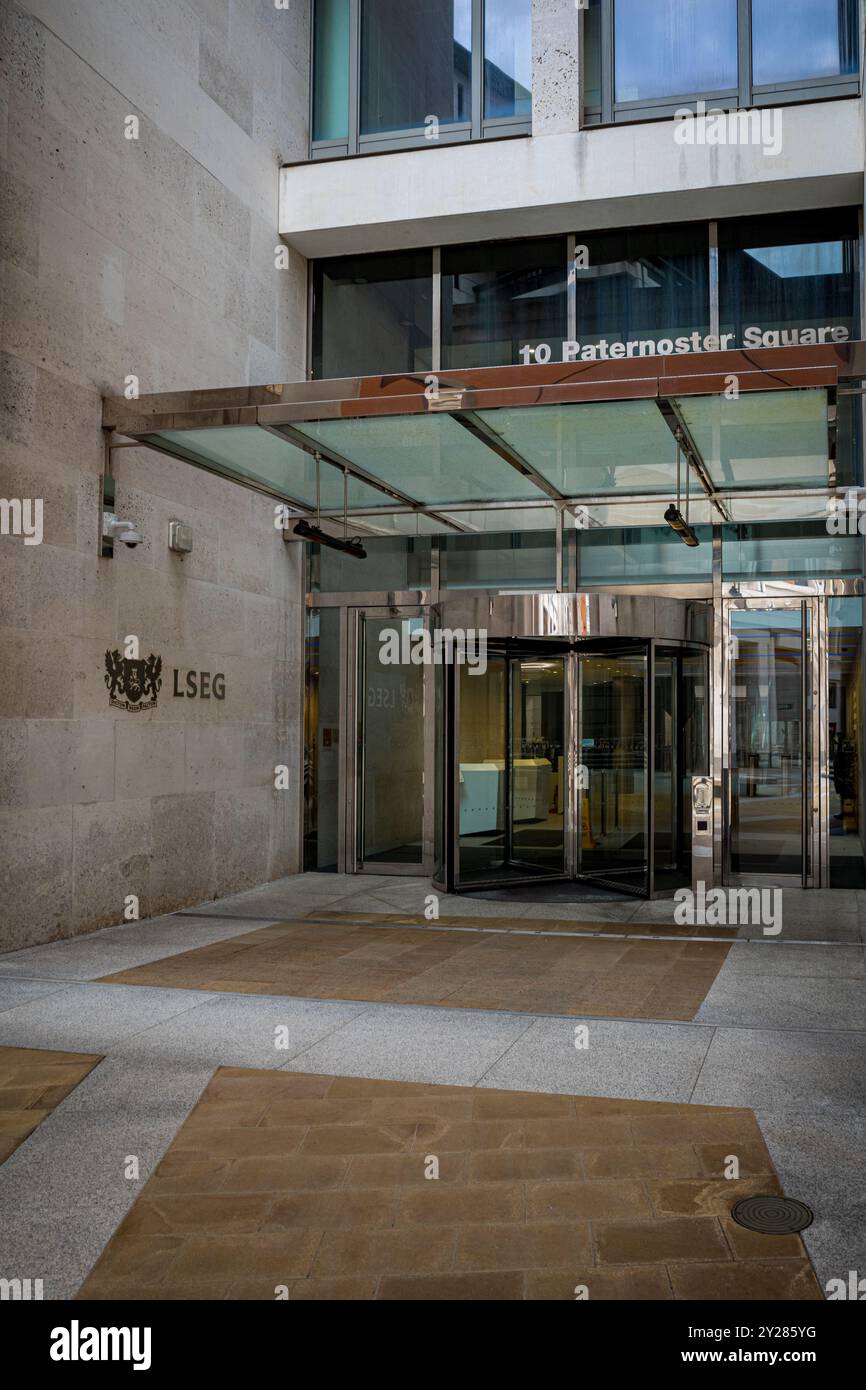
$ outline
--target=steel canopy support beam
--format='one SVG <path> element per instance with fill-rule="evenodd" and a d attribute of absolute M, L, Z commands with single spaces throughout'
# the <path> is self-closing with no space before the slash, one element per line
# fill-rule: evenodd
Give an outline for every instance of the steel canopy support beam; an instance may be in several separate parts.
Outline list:
<path fill-rule="evenodd" d="M 565 496 L 486 423 L 471 410 L 451 412 L 451 418 L 502 459 L 511 467 L 531 482 L 554 503 L 561 504 L 565 501 Z"/>
<path fill-rule="evenodd" d="M 377 478 L 329 447 L 313 441 L 289 424 L 274 426 L 260 423 L 259 427 L 279 438 L 285 439 L 313 457 L 317 455 L 342 471 L 400 503 L 408 510 L 415 513 L 425 513 L 425 504 Z M 475 529 L 456 522 L 437 512 L 428 512 L 433 517 L 456 532 L 467 531 Z"/>
<path fill-rule="evenodd" d="M 689 470 L 693 473 L 705 495 L 717 512 L 723 522 L 730 522 L 731 519 L 711 479 L 705 464 L 682 416 L 677 402 L 671 398 L 656 398 L 656 403 L 664 420 L 676 440 L 686 460 Z"/>

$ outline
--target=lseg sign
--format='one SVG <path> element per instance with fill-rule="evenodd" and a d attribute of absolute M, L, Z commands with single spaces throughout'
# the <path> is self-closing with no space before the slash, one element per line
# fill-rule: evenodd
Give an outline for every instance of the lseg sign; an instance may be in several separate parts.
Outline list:
<path fill-rule="evenodd" d="M 145 658 L 140 656 L 137 639 L 129 636 L 125 640 L 123 654 L 117 649 L 105 651 L 105 682 L 109 692 L 109 702 L 112 707 L 132 712 L 140 712 L 155 709 L 163 682 L 161 656 L 151 653 Z M 172 675 L 172 697 L 177 698 L 223 701 L 226 696 L 225 673 L 174 668 Z"/>

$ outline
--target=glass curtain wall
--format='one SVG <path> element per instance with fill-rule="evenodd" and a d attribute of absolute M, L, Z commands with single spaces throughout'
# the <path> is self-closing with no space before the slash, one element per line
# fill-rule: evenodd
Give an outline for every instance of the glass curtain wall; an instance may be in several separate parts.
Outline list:
<path fill-rule="evenodd" d="M 631 339 L 674 340 L 683 333 L 707 335 L 710 321 L 708 231 L 706 222 L 582 234 L 577 237 L 578 255 L 575 268 L 577 337 L 581 344 L 597 342 L 601 339 L 624 341 Z"/>
<path fill-rule="evenodd" d="M 710 227 L 707 221 L 577 233 L 573 276 L 576 335 L 581 360 L 628 355 L 640 356 L 736 348 L 831 344 L 860 336 L 859 209 L 847 207 L 791 214 L 720 220 L 717 224 L 721 344 L 710 333 Z M 552 362 L 560 359 L 568 330 L 568 239 L 562 236 L 441 248 L 441 368 L 452 369 L 521 364 L 541 344 L 547 344 Z M 313 323 L 311 364 L 314 377 L 333 377 L 433 370 L 433 250 L 328 259 L 313 264 Z"/>
<path fill-rule="evenodd" d="M 335 378 L 358 375 L 429 371 L 432 363 L 432 252 L 416 251 L 316 261 L 313 270 L 313 308 L 312 369 L 316 378 Z"/>
<path fill-rule="evenodd" d="M 672 116 L 678 107 L 700 99 L 731 109 L 837 95 L 858 94 L 858 0 L 651 0 L 588 0 L 583 27 L 584 116 L 588 123 Z M 612 53 L 610 86 L 602 80 L 603 54 L 608 43 Z"/>
<path fill-rule="evenodd" d="M 435 148 L 438 143 L 526 133 L 531 129 L 532 34 L 531 29 L 532 0 L 438 0 L 315 0 L 314 6 L 312 155 L 323 158 L 398 148 Z"/>
<path fill-rule="evenodd" d="M 753 82 L 757 85 L 780 84 L 806 79 L 853 74 L 857 69 L 857 41 L 856 0 L 751 0 L 751 17 Z"/>
<path fill-rule="evenodd" d="M 316 0 L 314 8 L 313 65 L 313 141 L 347 141 L 349 121 L 349 0 Z"/>
<path fill-rule="evenodd" d="M 531 0 L 484 0 L 484 115 L 491 120 L 507 117 L 531 117 L 531 73 L 532 63 Z"/>
<path fill-rule="evenodd" d="M 651 0 L 614 0 L 615 98 L 617 102 L 637 102 L 663 97 L 675 97 L 690 93 L 735 91 L 737 84 L 737 0 Z"/>
<path fill-rule="evenodd" d="M 520 347 L 544 342 L 551 346 L 554 360 L 562 355 L 562 344 L 567 334 L 567 246 L 565 237 L 442 248 L 442 367 L 451 368 L 505 365 L 520 362 Z"/>
<path fill-rule="evenodd" d="M 363 0 L 361 5 L 360 128 L 361 136 L 399 131 L 424 130 L 430 117 L 440 126 L 471 121 L 472 102 L 472 0 Z"/>
<path fill-rule="evenodd" d="M 855 207 L 777 216 L 724 220 L 718 223 L 720 313 L 721 331 L 734 334 L 734 346 L 780 346 L 839 341 L 859 336 L 859 219 Z M 803 336 L 808 328 L 814 335 Z"/>

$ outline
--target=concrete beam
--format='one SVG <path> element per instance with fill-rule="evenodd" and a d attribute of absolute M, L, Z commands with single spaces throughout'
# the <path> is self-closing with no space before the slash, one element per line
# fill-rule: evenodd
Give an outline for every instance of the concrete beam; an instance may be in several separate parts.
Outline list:
<path fill-rule="evenodd" d="M 761 145 L 683 146 L 674 140 L 674 120 L 395 153 L 285 167 L 281 172 L 280 232 L 304 256 L 319 256 L 613 227 L 859 203 L 863 194 L 864 126 L 860 99 L 781 107 L 782 147 L 777 155 L 767 154 Z"/>

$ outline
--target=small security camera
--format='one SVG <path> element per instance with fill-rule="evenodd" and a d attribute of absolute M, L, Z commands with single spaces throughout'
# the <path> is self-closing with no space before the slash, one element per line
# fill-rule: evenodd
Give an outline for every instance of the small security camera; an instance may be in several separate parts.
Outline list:
<path fill-rule="evenodd" d="M 109 528 L 109 532 L 113 540 L 121 542 L 130 548 L 135 548 L 143 542 L 143 536 L 130 520 L 119 519 L 112 522 Z"/>

